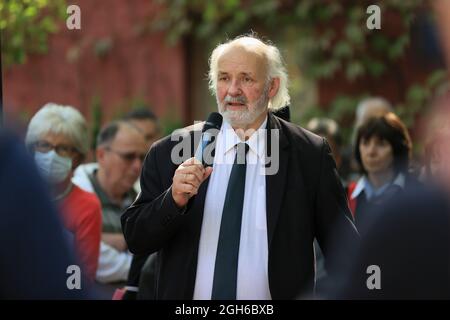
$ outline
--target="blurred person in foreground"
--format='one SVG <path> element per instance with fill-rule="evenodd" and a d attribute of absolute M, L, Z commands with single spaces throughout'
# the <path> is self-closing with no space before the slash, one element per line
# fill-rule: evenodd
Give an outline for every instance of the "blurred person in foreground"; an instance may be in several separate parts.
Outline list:
<path fill-rule="evenodd" d="M 82 272 L 80 282 L 81 290 L 68 288 L 68 282 L 74 284 L 68 279 L 72 274 L 66 272 L 70 266 L 78 265 L 72 245 L 68 243 L 60 218 L 54 203 L 50 200 L 51 196 L 30 155 L 20 141 L 12 135 L 0 130 L 0 201 L 2 205 L 0 212 L 0 241 L 1 245 L 0 256 L 1 265 L 0 270 L 0 299 L 80 299 L 93 298 L 89 289 L 89 283 L 85 281 L 86 274 Z"/>
<path fill-rule="evenodd" d="M 439 163 L 433 184 L 417 185 L 389 201 L 380 210 L 379 214 L 369 217 L 360 228 L 361 240 L 359 248 L 354 252 L 348 252 L 346 259 L 350 261 L 351 267 L 334 279 L 335 289 L 328 297 L 342 299 L 450 299 L 450 187 L 450 142 L 449 110 L 450 102 L 447 98 L 443 107 L 434 108 L 433 118 L 443 120 L 437 130 L 431 130 L 436 134 L 433 138 L 436 143 L 433 147 L 435 152 L 439 154 Z"/>
<path fill-rule="evenodd" d="M 81 113 L 72 107 L 48 103 L 35 114 L 29 123 L 25 139 L 27 147 L 32 151 L 37 166 L 41 174 L 49 184 L 52 195 L 52 199 L 60 209 L 64 225 L 71 234 L 77 254 L 82 264 L 82 268 L 89 280 L 94 281 L 98 263 L 101 226 L 102 221 L 100 204 L 97 198 L 90 193 L 84 191 L 71 182 L 73 173 L 77 166 L 81 163 L 87 154 L 89 145 L 87 125 Z"/>
<path fill-rule="evenodd" d="M 423 134 L 425 143 L 424 154 L 424 158 L 425 162 L 423 167 L 422 174 L 425 183 L 441 184 L 445 185 L 450 182 L 450 178 L 448 175 L 450 171 L 449 167 L 450 163 L 446 161 L 448 158 L 446 154 L 449 150 L 445 148 L 450 144 L 448 139 L 450 130 L 450 112 L 447 110 L 450 109 L 450 94 L 448 93 L 435 100 L 434 107 L 426 119 L 427 123 L 426 129 Z"/>
<path fill-rule="evenodd" d="M 156 299 L 222 299 L 226 300 L 245 299 L 291 299 L 314 292 L 314 264 L 313 239 L 317 237 L 328 263 L 335 244 L 331 240 L 337 223 L 357 239 L 357 234 L 351 221 L 344 190 L 339 180 L 329 146 L 323 138 L 283 120 L 269 112 L 289 104 L 286 73 L 279 50 L 253 36 L 242 36 L 215 47 L 210 60 L 210 88 L 216 97 L 219 111 L 224 117 L 218 134 L 213 167 L 204 168 L 193 156 L 193 148 L 186 150 L 178 160 L 170 155 L 179 142 L 168 137 L 154 143 L 145 161 L 141 176 L 142 193 L 122 217 L 123 232 L 131 251 L 138 254 L 157 252 Z M 201 130 L 201 125 L 180 131 L 182 140 L 192 142 L 195 131 Z M 270 150 L 272 162 L 266 167 Z"/>

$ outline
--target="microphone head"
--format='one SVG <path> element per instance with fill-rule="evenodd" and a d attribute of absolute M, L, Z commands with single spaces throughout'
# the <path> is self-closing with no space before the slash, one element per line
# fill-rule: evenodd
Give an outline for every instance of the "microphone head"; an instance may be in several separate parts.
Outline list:
<path fill-rule="evenodd" d="M 215 129 L 220 130 L 223 120 L 223 118 L 221 114 L 217 112 L 214 112 L 210 113 L 203 127 L 202 132 L 204 132 L 210 129 Z"/>

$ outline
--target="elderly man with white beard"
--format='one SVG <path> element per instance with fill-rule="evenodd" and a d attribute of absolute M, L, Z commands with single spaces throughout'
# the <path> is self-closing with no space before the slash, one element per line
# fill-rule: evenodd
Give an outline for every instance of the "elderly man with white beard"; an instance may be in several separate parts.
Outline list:
<path fill-rule="evenodd" d="M 142 193 L 122 217 L 122 227 L 129 249 L 136 254 L 150 254 L 156 252 L 156 299 L 234 300 L 239 299 L 268 300 L 273 299 L 291 299 L 312 293 L 314 285 L 314 262 L 313 239 L 318 238 L 328 264 L 336 248 L 333 238 L 336 227 L 357 240 L 357 233 L 352 224 L 344 190 L 340 182 L 330 150 L 326 140 L 275 116 L 273 112 L 289 104 L 290 100 L 287 88 L 287 75 L 279 50 L 253 36 L 242 36 L 215 47 L 211 55 L 209 77 L 211 90 L 217 99 L 218 109 L 224 119 L 216 138 L 213 165 L 205 167 L 193 157 L 196 145 L 182 155 L 182 163 L 173 158 L 173 150 L 180 142 L 167 136 L 154 144 L 145 160 L 141 176 Z M 192 140 L 200 128 L 194 126 L 185 130 L 184 140 Z"/>

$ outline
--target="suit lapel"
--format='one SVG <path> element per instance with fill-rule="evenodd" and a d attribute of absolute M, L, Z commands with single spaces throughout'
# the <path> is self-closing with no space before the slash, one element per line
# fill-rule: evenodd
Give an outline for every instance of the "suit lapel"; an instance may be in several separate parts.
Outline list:
<path fill-rule="evenodd" d="M 278 219 L 285 189 L 288 161 L 288 149 L 289 143 L 276 117 L 269 112 L 268 117 L 267 133 L 266 150 L 266 155 L 270 155 L 271 149 L 273 143 L 279 143 L 279 148 L 274 148 L 274 152 L 279 152 L 279 166 L 276 174 L 266 174 L 266 207 L 267 221 L 268 243 L 270 249 L 271 244 Z M 272 131 L 273 129 L 278 130 L 279 135 L 277 140 L 276 134 Z M 267 166 L 271 166 L 270 162 L 266 167 L 266 173 L 267 171 Z M 273 154 L 272 157 L 273 162 Z"/>

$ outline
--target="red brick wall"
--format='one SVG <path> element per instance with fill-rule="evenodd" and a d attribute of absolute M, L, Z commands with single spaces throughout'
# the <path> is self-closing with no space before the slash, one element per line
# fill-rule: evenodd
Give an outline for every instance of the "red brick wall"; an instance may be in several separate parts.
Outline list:
<path fill-rule="evenodd" d="M 137 97 L 148 102 L 159 116 L 164 115 L 167 110 L 172 107 L 181 120 L 185 114 L 186 104 L 185 74 L 186 70 L 183 45 L 171 47 L 165 44 L 164 36 L 145 29 L 158 9 L 150 0 L 110 0 L 106 1 L 78 0 L 69 3 L 79 5 L 81 12 L 81 30 L 68 30 L 64 21 L 60 26 L 59 32 L 50 37 L 48 54 L 29 56 L 27 63 L 10 67 L 3 72 L 4 100 L 6 121 L 24 113 L 30 117 L 45 103 L 51 101 L 58 103 L 72 105 L 80 109 L 89 120 L 93 96 L 99 96 L 103 106 L 103 123 L 122 111 L 119 106 Z M 111 39 L 111 48 L 102 57 L 95 53 L 95 48 L 102 39 Z"/>

